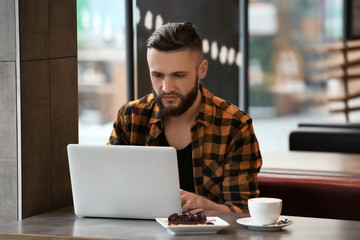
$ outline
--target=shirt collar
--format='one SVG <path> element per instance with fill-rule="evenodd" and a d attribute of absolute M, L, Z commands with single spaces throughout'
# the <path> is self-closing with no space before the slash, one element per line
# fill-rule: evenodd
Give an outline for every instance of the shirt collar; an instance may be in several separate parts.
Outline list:
<path fill-rule="evenodd" d="M 206 88 L 202 83 L 200 83 L 201 101 L 201 106 L 199 112 L 199 114 L 197 118 L 197 122 L 202 124 L 208 127 L 210 126 L 213 120 L 214 112 L 213 102 L 212 98 L 213 96 Z"/>
<path fill-rule="evenodd" d="M 154 102 L 154 106 L 153 111 L 151 117 L 149 121 L 150 124 L 155 124 L 159 122 L 161 123 L 161 115 L 159 106 L 157 104 L 154 99 L 154 95 L 152 93 L 148 95 L 148 99 L 147 102 L 153 101 Z"/>

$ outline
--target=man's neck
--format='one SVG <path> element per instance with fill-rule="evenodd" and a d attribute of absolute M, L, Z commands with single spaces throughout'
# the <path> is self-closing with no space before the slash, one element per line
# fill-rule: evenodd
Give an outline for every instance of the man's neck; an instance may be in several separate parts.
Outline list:
<path fill-rule="evenodd" d="M 201 96 L 200 91 L 193 105 L 183 114 L 179 116 L 175 117 L 168 117 L 164 119 L 165 135 L 170 146 L 174 146 L 177 150 L 184 149 L 191 141 L 191 128 L 193 124 L 199 113 L 201 105 Z"/>

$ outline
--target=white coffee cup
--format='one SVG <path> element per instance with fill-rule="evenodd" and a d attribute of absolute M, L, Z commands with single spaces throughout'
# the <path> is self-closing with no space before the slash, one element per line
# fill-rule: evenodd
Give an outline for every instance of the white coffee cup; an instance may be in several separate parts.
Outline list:
<path fill-rule="evenodd" d="M 275 224 L 279 218 L 281 213 L 282 207 L 282 199 L 275 198 L 271 198 L 261 197 L 259 198 L 253 198 L 248 200 L 248 206 L 251 218 L 253 222 L 257 225 L 266 225 Z"/>

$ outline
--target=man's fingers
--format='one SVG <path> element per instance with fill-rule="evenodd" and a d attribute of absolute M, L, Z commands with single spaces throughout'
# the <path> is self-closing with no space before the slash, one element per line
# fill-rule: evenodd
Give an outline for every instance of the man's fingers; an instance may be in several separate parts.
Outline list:
<path fill-rule="evenodd" d="M 188 210 L 189 209 L 191 209 L 191 204 L 192 204 L 191 200 L 186 200 L 182 202 L 183 206 L 182 204 L 182 211 L 184 212 Z"/>
<path fill-rule="evenodd" d="M 198 207 L 202 208 L 201 207 L 203 206 L 197 206 L 197 205 L 199 202 L 199 196 L 193 193 L 188 192 L 183 190 L 180 190 L 181 196 L 182 210 L 183 212 L 188 210 L 190 209 L 194 209 Z"/>

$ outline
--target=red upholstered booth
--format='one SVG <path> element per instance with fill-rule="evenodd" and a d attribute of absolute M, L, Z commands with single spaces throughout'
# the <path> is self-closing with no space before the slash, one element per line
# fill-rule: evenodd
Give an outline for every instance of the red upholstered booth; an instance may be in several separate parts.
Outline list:
<path fill-rule="evenodd" d="M 317 176 L 303 175 L 278 174 L 266 173 L 259 173 L 258 180 L 261 197 L 275 197 L 283 199 L 283 206 L 282 215 L 304 216 L 311 217 L 329 218 L 349 220 L 360 220 L 360 178 L 344 177 Z"/>

